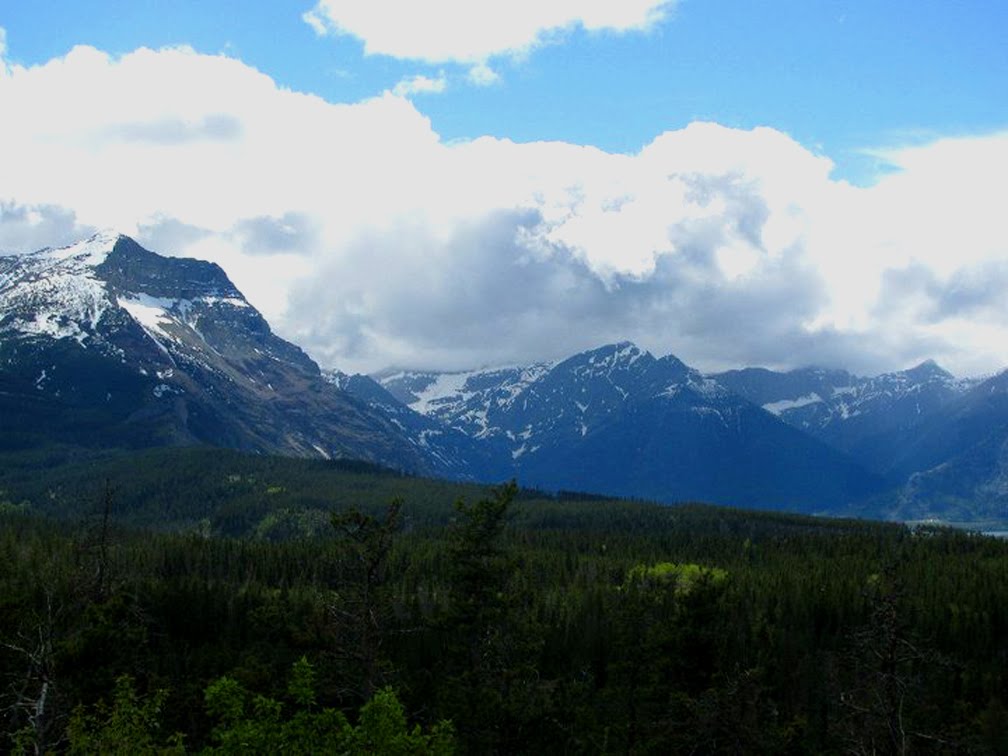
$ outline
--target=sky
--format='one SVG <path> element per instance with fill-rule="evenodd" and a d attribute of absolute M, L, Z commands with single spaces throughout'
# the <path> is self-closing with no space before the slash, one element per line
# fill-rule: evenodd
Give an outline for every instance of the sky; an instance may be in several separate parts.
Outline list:
<path fill-rule="evenodd" d="M 960 376 L 1008 368 L 1008 244 L 1002 186 L 1008 170 L 1008 5 L 1001 0 L 619 0 L 456 0 L 152 1 L 38 0 L 0 5 L 0 252 L 17 253 L 68 243 L 104 227 L 127 233 L 155 252 L 215 260 L 284 338 L 295 341 L 323 366 L 366 372 L 388 367 L 457 369 L 555 359 L 624 338 L 708 371 L 746 365 L 843 367 L 862 374 L 901 369 L 931 357 Z"/>

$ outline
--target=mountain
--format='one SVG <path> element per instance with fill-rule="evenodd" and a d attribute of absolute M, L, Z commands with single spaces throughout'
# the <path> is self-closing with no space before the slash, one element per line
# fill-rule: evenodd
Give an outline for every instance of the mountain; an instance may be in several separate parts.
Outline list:
<path fill-rule="evenodd" d="M 434 458 L 446 470 L 455 472 L 455 477 L 497 482 L 507 479 L 511 473 L 509 466 L 494 452 L 491 446 L 437 420 L 413 410 L 393 395 L 371 377 L 360 374 L 349 374 L 336 370 L 325 370 L 322 374 L 326 381 L 389 419 L 415 445 Z"/>
<path fill-rule="evenodd" d="M 879 481 L 851 460 L 692 369 L 673 356 L 658 358 L 630 343 L 623 342 L 578 354 L 558 363 L 450 374 L 387 371 L 376 378 L 394 396 L 414 409 L 492 445 L 511 458 L 515 474 L 524 485 L 652 498 L 662 501 L 698 499 L 769 508 L 796 508 L 810 511 L 839 506 L 877 490 Z"/>
<path fill-rule="evenodd" d="M 410 471 L 464 476 L 468 462 L 448 452 L 438 455 L 407 435 L 392 419 L 327 382 L 314 362 L 297 347 L 277 337 L 217 265 L 197 260 L 163 257 L 144 249 L 127 236 L 104 232 L 72 246 L 0 258 L 0 411 L 6 420 L 0 432 L 0 447 L 22 447 L 55 441 L 80 445 L 129 447 L 206 444 L 265 453 L 366 459 Z"/>
<path fill-rule="evenodd" d="M 900 448 L 894 464 L 908 476 L 896 494 L 883 500 L 879 509 L 886 516 L 903 519 L 919 519 L 936 518 L 954 521 L 981 521 L 1008 522 L 1008 370 L 985 380 L 942 407 L 915 429 L 915 433 Z"/>
<path fill-rule="evenodd" d="M 157 256 L 123 235 L 104 233 L 73 245 L 0 259 L 0 451 L 57 444 L 103 448 L 209 445 L 269 454 L 362 459 L 418 474 L 496 482 L 514 475 L 523 485 L 670 501 L 703 500 L 734 505 L 913 518 L 1008 520 L 1008 372 L 982 382 L 958 380 L 930 361 L 906 370 L 863 379 L 842 370 L 805 369 L 781 373 L 754 367 L 705 376 L 673 356 L 656 357 L 629 342 L 607 345 L 556 362 L 451 373 L 390 370 L 372 377 L 321 370 L 302 350 L 278 337 L 218 266 L 203 261 Z"/>
<path fill-rule="evenodd" d="M 789 424 L 848 454 L 870 469 L 898 480 L 915 471 L 899 461 L 906 446 L 911 443 L 919 426 L 970 389 L 976 382 L 955 378 L 932 361 L 927 361 L 911 369 L 867 378 L 855 376 L 845 371 L 808 368 L 784 372 L 776 372 L 760 368 L 749 368 L 710 375 L 719 384 L 772 412 Z"/>

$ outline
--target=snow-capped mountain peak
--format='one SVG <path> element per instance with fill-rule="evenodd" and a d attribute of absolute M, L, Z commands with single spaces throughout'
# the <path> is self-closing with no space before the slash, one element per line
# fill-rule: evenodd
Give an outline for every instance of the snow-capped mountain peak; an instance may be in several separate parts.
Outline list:
<path fill-rule="evenodd" d="M 31 434 L 35 426 L 48 428 L 49 438 L 99 444 L 128 445 L 208 443 L 244 449 L 314 456 L 366 458 L 421 472 L 449 471 L 459 475 L 469 474 L 469 461 L 446 444 L 437 444 L 439 429 L 431 429 L 432 442 L 418 445 L 405 428 L 381 410 L 361 404 L 325 383 L 317 365 L 299 348 L 275 336 L 262 316 L 252 307 L 219 266 L 206 261 L 160 256 L 115 231 L 106 231 L 69 246 L 0 258 L 0 408 L 10 423 Z"/>
<path fill-rule="evenodd" d="M 28 254 L 0 258 L 0 331 L 60 339 L 72 338 L 82 344 L 95 330 L 99 321 L 112 304 L 105 283 L 95 270 L 106 261 L 122 236 L 108 230 L 80 242 L 60 248 L 47 248 Z"/>
<path fill-rule="evenodd" d="M 803 473 L 795 473 L 785 460 L 801 459 L 824 464 L 838 490 L 868 484 L 862 473 L 834 452 L 815 443 L 671 355 L 658 357 L 632 343 L 624 341 L 581 352 L 556 363 L 447 374 L 388 371 L 375 377 L 392 395 L 419 412 L 490 446 L 494 455 L 509 460 L 514 474 L 531 485 L 683 498 L 722 489 L 741 500 L 760 496 L 754 489 L 736 489 L 725 469 L 737 464 L 756 471 L 782 500 L 798 495 Z"/>
<path fill-rule="evenodd" d="M 211 309 L 227 308 L 251 311 L 251 307 L 218 266 L 206 262 L 162 257 L 146 250 L 124 235 L 107 229 L 73 245 L 0 258 L 0 332 L 28 338 L 72 339 L 85 348 L 92 344 L 108 346 L 111 333 L 122 328 L 122 317 L 127 317 L 143 330 L 161 351 L 166 351 L 165 340 L 179 340 L 185 330 L 205 341 L 197 323 Z"/>
<path fill-rule="evenodd" d="M 883 449 L 898 448 L 900 444 L 892 440 L 912 436 L 917 425 L 976 384 L 976 380 L 958 379 L 930 359 L 910 368 L 869 377 L 860 377 L 840 370 L 802 369 L 780 373 L 758 368 L 730 371 L 712 377 L 730 389 L 762 407 L 791 425 L 853 456 L 867 466 L 886 471 L 890 463 Z"/>
<path fill-rule="evenodd" d="M 73 261 L 89 267 L 95 267 L 101 264 L 113 250 L 117 242 L 122 238 L 129 238 L 111 229 L 106 229 L 96 233 L 88 238 L 63 247 L 43 249 L 28 255 L 53 261 Z"/>
<path fill-rule="evenodd" d="M 544 447 L 560 444 L 566 438 L 581 439 L 619 420 L 637 402 L 656 400 L 684 405 L 723 401 L 728 392 L 672 356 L 658 358 L 631 342 L 625 341 L 584 351 L 559 362 L 451 373 L 386 371 L 375 377 L 395 397 L 411 408 L 478 439 L 495 439 L 506 447 L 514 460 L 520 460 Z"/>

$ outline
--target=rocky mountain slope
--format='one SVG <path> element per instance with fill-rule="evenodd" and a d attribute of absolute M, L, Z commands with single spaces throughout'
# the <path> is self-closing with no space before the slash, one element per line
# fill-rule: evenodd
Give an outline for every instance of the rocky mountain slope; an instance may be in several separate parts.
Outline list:
<path fill-rule="evenodd" d="M 979 521 L 1008 522 L 1008 372 L 1003 372 L 978 384 L 942 407 L 918 426 L 911 438 L 906 439 L 895 458 L 895 465 L 908 476 L 895 495 L 882 500 L 877 511 L 885 516 L 902 519 L 922 519 L 935 518 L 953 521 Z"/>
<path fill-rule="evenodd" d="M 912 439 L 919 425 L 974 386 L 976 381 L 958 380 L 931 360 L 910 369 L 871 377 L 857 377 L 845 371 L 808 368 L 785 372 L 775 372 L 760 368 L 748 368 L 709 376 L 720 384 L 777 415 L 787 423 L 850 455 L 876 472 L 901 478 L 914 471 L 899 463 L 903 449 Z"/>
<path fill-rule="evenodd" d="M 146 250 L 125 236 L 105 232 L 71 246 L 0 259 L 0 411 L 5 419 L 0 441 L 7 448 L 54 441 L 87 445 L 140 446 L 202 443 L 266 453 L 361 458 L 417 472 L 465 475 L 468 462 L 446 453 L 429 453 L 437 438 L 411 439 L 391 419 L 324 381 L 317 365 L 297 347 L 277 337 L 217 265 L 195 260 L 162 257 Z"/>

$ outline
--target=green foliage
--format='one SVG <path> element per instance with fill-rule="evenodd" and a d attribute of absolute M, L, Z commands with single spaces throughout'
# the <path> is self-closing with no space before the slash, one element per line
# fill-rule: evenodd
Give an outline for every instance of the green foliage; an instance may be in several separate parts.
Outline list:
<path fill-rule="evenodd" d="M 302 656 L 293 666 L 288 687 L 288 693 L 292 700 L 302 709 L 311 709 L 315 703 L 315 672 L 305 656 Z"/>
<path fill-rule="evenodd" d="M 315 673 L 305 658 L 294 664 L 289 685 L 297 707 L 285 716 L 281 702 L 259 695 L 253 695 L 233 679 L 223 676 L 206 689 L 206 706 L 208 715 L 217 722 L 212 734 L 214 744 L 203 752 L 210 754 L 264 754 L 289 753 L 380 754 L 394 756 L 447 755 L 454 752 L 454 737 L 449 723 L 440 722 L 425 732 L 419 725 L 409 728 L 403 707 L 391 688 L 382 688 L 361 708 L 357 725 L 352 727 L 343 714 L 333 709 L 311 710 L 315 695 L 311 683 Z"/>
<path fill-rule="evenodd" d="M 454 737 L 452 725 L 445 720 L 437 723 L 425 734 L 418 725 L 409 730 L 402 705 L 390 687 L 379 690 L 361 709 L 359 724 L 353 729 L 348 750 L 350 753 L 371 754 L 388 754 L 392 756 L 403 756 L 425 754 L 440 756 L 454 753 Z"/>
<path fill-rule="evenodd" d="M 650 566 L 641 564 L 633 566 L 627 576 L 626 584 L 650 585 L 671 587 L 677 595 L 687 595 L 699 583 L 720 584 L 727 578 L 728 574 L 726 570 L 716 567 L 708 567 L 691 563 L 681 564 L 661 562 Z"/>
<path fill-rule="evenodd" d="M 347 684 L 348 689 L 355 689 L 362 699 L 370 698 L 388 676 L 388 664 L 382 649 L 393 628 L 394 612 L 390 598 L 387 572 L 390 553 L 400 525 L 401 500 L 395 499 L 388 505 L 384 518 L 378 519 L 354 509 L 332 515 L 332 526 L 336 533 L 335 555 L 338 574 L 329 609 L 336 652 L 346 663 L 347 671 L 352 679 Z"/>
<path fill-rule="evenodd" d="M 120 754 L 125 755 L 138 753 L 161 754 L 184 754 L 183 737 L 179 732 L 165 739 L 161 732 L 161 716 L 167 694 L 162 688 L 143 698 L 137 694 L 131 677 L 123 675 L 116 680 L 111 702 L 101 701 L 89 710 L 79 705 L 75 710 L 67 728 L 68 754 Z"/>

